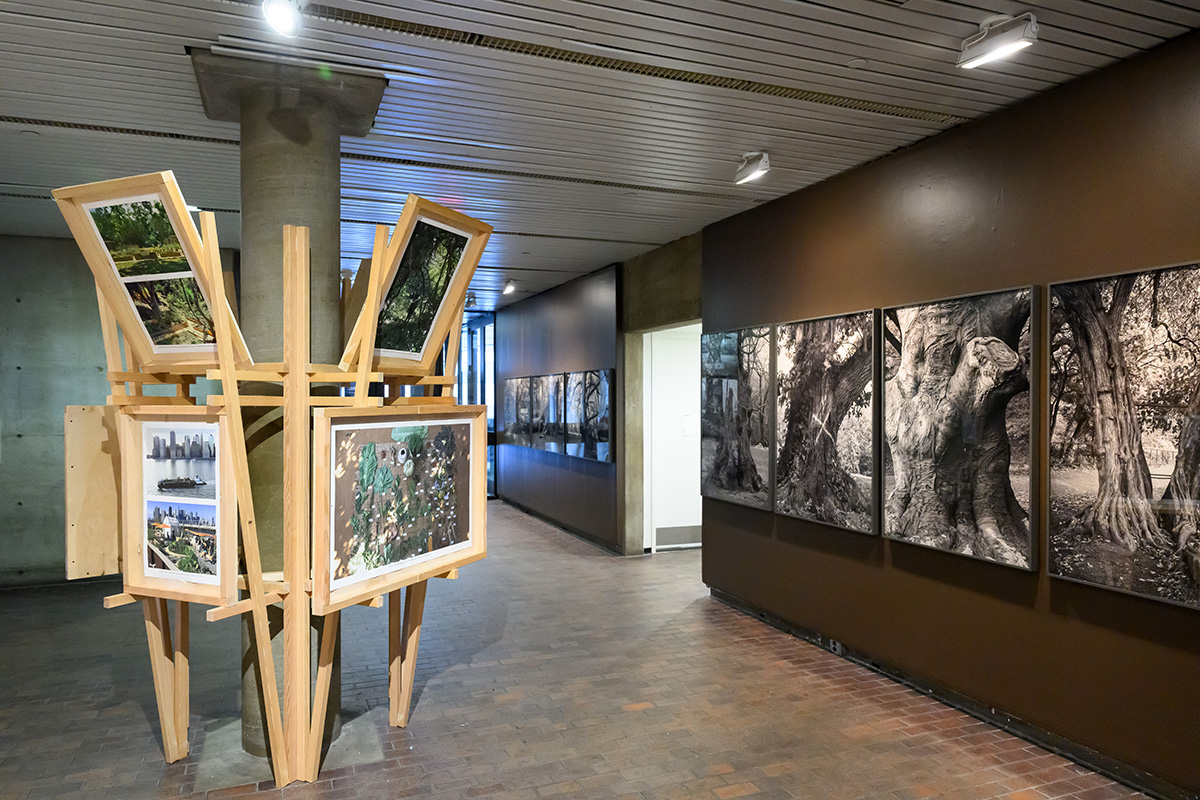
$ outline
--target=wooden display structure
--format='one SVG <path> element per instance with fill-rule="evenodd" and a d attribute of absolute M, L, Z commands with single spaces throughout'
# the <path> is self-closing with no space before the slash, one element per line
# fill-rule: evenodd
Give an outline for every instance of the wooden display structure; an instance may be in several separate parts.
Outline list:
<path fill-rule="evenodd" d="M 120 336 L 131 321 L 120 320 L 98 284 L 99 307 L 111 393 L 107 404 L 117 408 L 119 445 L 126 458 L 141 456 L 127 417 L 133 414 L 154 417 L 210 412 L 226 419 L 223 457 L 231 460 L 245 570 L 236 580 L 244 599 L 210 600 L 205 619 L 215 621 L 246 613 L 252 614 L 259 684 L 263 691 L 270 760 L 277 785 L 315 780 L 319 772 L 340 609 L 314 609 L 311 553 L 312 515 L 323 511 L 310 500 L 311 439 L 314 410 L 341 406 L 363 409 L 396 406 L 414 414 L 458 408 L 447 390 L 454 382 L 467 278 L 444 299 L 452 314 L 440 314 L 437 350 L 448 344 L 445 356 L 430 369 L 374 369 L 375 333 L 380 303 L 405 243 L 404 216 L 389 243 L 388 226 L 377 225 L 366 296 L 347 364 L 310 364 L 309 229 L 292 226 L 284 227 L 283 362 L 253 364 L 242 342 L 222 274 L 214 214 L 201 212 L 199 237 L 188 243 L 196 269 L 206 285 L 216 342 L 216 368 L 200 363 L 147 366 L 126 336 L 123 356 Z M 176 762 L 188 754 L 189 696 L 189 604 L 194 598 L 167 590 L 141 595 L 126 581 L 126 592 L 104 598 L 106 609 L 141 601 L 166 761 Z M 284 568 L 281 574 L 262 572 L 242 413 L 249 406 L 282 406 L 284 446 Z M 457 565 L 436 574 L 419 573 L 409 582 L 357 603 L 378 608 L 388 595 L 390 725 L 404 727 L 408 723 L 428 577 L 457 578 Z M 267 606 L 282 603 L 284 616 L 283 699 L 271 688 L 277 685 L 268 627 Z M 113 548 L 91 542 L 76 547 L 105 560 L 89 572 L 86 565 L 74 568 L 74 576 L 112 573 Z M 324 613 L 316 684 L 311 693 L 311 613 Z M 221 382 L 223 394 L 211 396 L 199 407 L 189 391 L 198 374 Z M 282 384 L 282 395 L 242 395 L 239 380 Z M 311 388 L 315 383 L 353 385 L 353 397 L 314 395 Z M 144 395 L 145 386 L 173 386 L 173 396 Z M 369 384 L 384 381 L 390 397 L 369 397 Z M 398 397 L 403 385 L 419 386 L 424 396 Z M 481 225 L 475 244 L 480 252 L 491 228 Z M 168 598 L 176 601 L 173 631 L 167 605 Z M 130 499 L 139 487 L 123 487 L 125 497 Z M 101 254 L 84 249 L 90 263 Z"/>

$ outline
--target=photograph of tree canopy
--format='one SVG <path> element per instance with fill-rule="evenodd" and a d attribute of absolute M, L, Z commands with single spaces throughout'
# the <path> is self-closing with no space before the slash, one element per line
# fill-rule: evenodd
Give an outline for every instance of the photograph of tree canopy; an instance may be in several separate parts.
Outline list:
<path fill-rule="evenodd" d="M 1200 537 L 1196 537 L 1200 479 L 1200 266 L 1192 265 L 1054 285 L 1050 289 L 1049 440 L 1050 452 L 1049 571 L 1055 575 L 1200 609 Z"/>
<path fill-rule="evenodd" d="M 153 344 L 157 346 L 172 345 L 202 345 L 215 343 L 215 332 L 208 305 L 193 277 L 141 281 L 123 283 Z"/>
<path fill-rule="evenodd" d="M 770 384 L 771 327 L 762 327 L 738 331 L 702 335 L 701 347 L 701 492 L 704 496 L 770 510 L 772 506 L 770 473 L 773 399 Z"/>
<path fill-rule="evenodd" d="M 1030 404 L 1031 290 L 1027 288 L 891 309 L 884 311 L 884 419 L 883 424 L 884 534 L 890 538 L 1026 569 L 1034 569 L 1035 549 L 1030 526 L 1031 472 L 1031 409 Z"/>
<path fill-rule="evenodd" d="M 157 199 L 93 207 L 89 212 L 120 277 L 182 273 L 189 273 L 191 269 L 163 203 Z"/>
<path fill-rule="evenodd" d="M 423 349 L 438 310 L 445 296 L 469 240 L 467 236 L 424 220 L 418 219 L 379 312 L 376 341 L 376 349 L 406 353 L 420 353 Z"/>
<path fill-rule="evenodd" d="M 593 370 L 585 372 L 567 373 L 566 378 L 566 454 L 602 461 L 610 462 L 614 459 L 611 444 L 611 394 L 612 370 Z"/>
<path fill-rule="evenodd" d="M 521 446 L 530 446 L 530 407 L 529 378 L 506 379 L 504 386 L 504 420 L 503 443 Z"/>
<path fill-rule="evenodd" d="M 471 423 L 454 421 L 423 424 L 376 423 L 341 425 L 333 427 L 332 470 L 330 579 L 333 589 L 388 572 L 427 556 L 470 541 L 470 494 Z"/>
<path fill-rule="evenodd" d="M 535 377 L 531 379 L 531 446 L 537 449 L 561 453 L 565 452 L 565 439 L 566 435 L 564 394 L 565 374 L 556 374 Z"/>
<path fill-rule="evenodd" d="M 871 534 L 874 488 L 872 388 L 874 312 L 867 312 L 779 325 L 777 330 L 776 375 L 777 416 L 775 510 L 779 513 Z"/>

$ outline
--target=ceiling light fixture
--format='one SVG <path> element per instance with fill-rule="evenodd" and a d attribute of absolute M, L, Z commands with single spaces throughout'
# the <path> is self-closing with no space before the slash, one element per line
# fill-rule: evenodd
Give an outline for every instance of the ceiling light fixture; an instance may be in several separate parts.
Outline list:
<path fill-rule="evenodd" d="M 516 289 L 515 283 L 511 279 L 505 285 L 503 291 L 503 295 L 508 295 L 514 293 Z"/>
<path fill-rule="evenodd" d="M 1038 25 L 1034 14 L 1030 12 L 1016 17 L 1005 15 L 995 15 L 984 20 L 980 25 L 980 31 L 964 40 L 957 64 L 958 68 L 971 69 L 996 60 L 1005 58 L 1037 41 Z"/>
<path fill-rule="evenodd" d="M 267 21 L 275 31 L 288 38 L 296 37 L 302 26 L 302 10 L 309 0 L 263 0 L 261 8 L 263 14 Z"/>
<path fill-rule="evenodd" d="M 477 302 L 476 296 L 474 292 L 467 292 L 465 302 L 465 307 L 470 308 L 476 306 Z"/>
<path fill-rule="evenodd" d="M 769 171 L 770 167 L 769 158 L 767 152 L 752 152 L 743 154 L 742 159 L 735 173 L 734 183 L 738 185 L 759 179 Z"/>

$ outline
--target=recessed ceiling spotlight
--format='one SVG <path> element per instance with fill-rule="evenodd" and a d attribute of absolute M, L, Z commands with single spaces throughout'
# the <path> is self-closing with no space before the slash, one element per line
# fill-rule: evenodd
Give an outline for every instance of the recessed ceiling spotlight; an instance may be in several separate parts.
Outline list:
<path fill-rule="evenodd" d="M 866 67 L 869 63 L 867 59 L 863 58 L 853 58 L 846 63 L 846 66 L 855 69 L 860 69 Z"/>
<path fill-rule="evenodd" d="M 996 60 L 1005 58 L 1031 45 L 1036 42 L 1039 29 L 1035 16 L 1032 12 L 1015 17 L 1004 15 L 995 15 L 984 20 L 980 25 L 980 31 L 964 40 L 957 63 L 960 68 L 971 69 Z"/>
<path fill-rule="evenodd" d="M 505 285 L 503 291 L 503 295 L 508 295 L 514 293 L 516 289 L 515 283 L 511 279 Z"/>
<path fill-rule="evenodd" d="M 742 159 L 735 173 L 734 183 L 738 185 L 759 179 L 769 171 L 770 167 L 768 154 L 764 152 L 752 152 L 743 154 Z"/>
<path fill-rule="evenodd" d="M 22 129 L 20 132 L 21 134 L 36 137 L 40 137 L 41 133 L 38 131 L 30 129 Z"/>
<path fill-rule="evenodd" d="M 261 8 L 263 14 L 267 21 L 275 31 L 286 37 L 292 38 L 298 34 L 302 26 L 302 10 L 307 5 L 309 0 L 263 0 Z"/>
<path fill-rule="evenodd" d="M 474 292 L 467 292 L 465 302 L 465 307 L 469 308 L 474 307 L 477 303 L 476 296 Z"/>
<path fill-rule="evenodd" d="M 188 212 L 194 213 L 198 213 L 204 210 L 200 207 L 195 205 L 187 205 L 186 208 Z"/>

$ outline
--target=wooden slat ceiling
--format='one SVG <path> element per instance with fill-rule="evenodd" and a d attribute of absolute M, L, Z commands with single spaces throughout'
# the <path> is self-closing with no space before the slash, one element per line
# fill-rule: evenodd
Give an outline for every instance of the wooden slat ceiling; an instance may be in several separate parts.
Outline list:
<path fill-rule="evenodd" d="M 1038 3 L 986 0 L 331 0 L 310 5 L 302 36 L 285 41 L 266 30 L 256 0 L 10 0 L 0 3 L 0 234 L 67 236 L 48 194 L 53 187 L 161 169 L 174 169 L 189 203 L 216 210 L 223 243 L 235 247 L 239 241 L 238 126 L 205 118 L 187 52 L 192 47 L 222 46 L 283 53 L 380 70 L 391 81 L 370 136 L 342 141 L 342 266 L 353 268 L 368 254 L 373 223 L 394 222 L 406 194 L 413 191 L 490 222 L 497 229 L 473 285 L 481 308 L 511 302 L 700 229 L 705 224 L 798 189 L 1147 49 L 1200 26 L 1200 0 L 1056 0 Z M 967 72 L 953 66 L 961 42 L 990 14 L 1036 12 L 1041 40 L 1011 61 Z M 735 188 L 730 178 L 742 152 L 768 150 L 773 169 L 761 182 Z M 498 292 L 509 278 L 520 290 L 505 299 Z"/>

